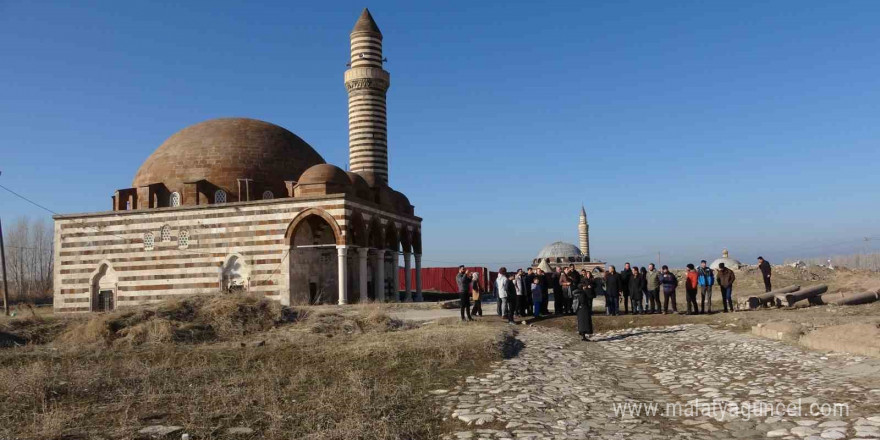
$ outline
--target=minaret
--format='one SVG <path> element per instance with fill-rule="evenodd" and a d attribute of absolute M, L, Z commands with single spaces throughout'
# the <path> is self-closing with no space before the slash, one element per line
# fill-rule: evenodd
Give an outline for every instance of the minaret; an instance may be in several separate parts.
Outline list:
<path fill-rule="evenodd" d="M 587 262 L 591 261 L 590 260 L 589 239 L 589 227 L 587 221 L 586 213 L 584 208 L 582 204 L 582 210 L 581 210 L 578 228 L 579 234 L 579 242 L 580 248 Z"/>
<path fill-rule="evenodd" d="M 348 92 L 349 130 L 349 162 L 350 170 L 363 176 L 371 186 L 383 186 L 388 184 L 387 127 L 386 118 L 386 92 L 390 84 L 390 74 L 383 69 L 382 34 L 368 10 L 364 9 L 350 35 L 350 68 L 344 73 L 344 82 Z"/>

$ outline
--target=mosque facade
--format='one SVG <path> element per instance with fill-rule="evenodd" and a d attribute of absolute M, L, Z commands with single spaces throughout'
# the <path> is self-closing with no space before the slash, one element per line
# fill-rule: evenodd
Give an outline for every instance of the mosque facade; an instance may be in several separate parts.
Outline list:
<path fill-rule="evenodd" d="M 246 292 L 262 295 L 286 305 L 398 300 L 399 257 L 404 258 L 404 301 L 421 297 L 421 223 L 407 197 L 389 186 L 386 105 L 390 76 L 384 68 L 381 32 L 366 8 L 351 31 L 349 68 L 344 75 L 349 111 L 349 172 L 325 162 L 321 155 L 297 135 L 275 124 L 247 118 L 213 119 L 189 126 L 172 135 L 149 156 L 137 172 L 130 187 L 114 191 L 111 211 L 54 216 L 54 307 L 57 312 L 105 311 L 199 293 Z"/>

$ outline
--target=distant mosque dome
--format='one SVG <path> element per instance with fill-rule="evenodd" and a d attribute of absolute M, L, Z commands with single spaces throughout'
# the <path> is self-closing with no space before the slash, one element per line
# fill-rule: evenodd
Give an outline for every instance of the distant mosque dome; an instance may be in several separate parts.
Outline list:
<path fill-rule="evenodd" d="M 558 241 L 548 245 L 541 249 L 536 258 L 538 259 L 549 258 L 562 258 L 566 259 L 569 257 L 582 257 L 582 252 L 578 247 L 570 243 Z"/>
<path fill-rule="evenodd" d="M 722 257 L 713 261 L 710 265 L 710 268 L 717 270 L 720 263 L 724 263 L 725 267 L 731 269 L 737 269 L 742 266 L 741 262 L 735 259 L 730 258 L 727 249 L 722 250 Z"/>

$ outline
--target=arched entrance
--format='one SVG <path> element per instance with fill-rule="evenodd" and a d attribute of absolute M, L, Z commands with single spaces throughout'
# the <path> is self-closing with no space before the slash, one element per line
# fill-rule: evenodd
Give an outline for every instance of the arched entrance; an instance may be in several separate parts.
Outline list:
<path fill-rule="evenodd" d="M 91 278 L 91 297 L 90 306 L 92 311 L 96 312 L 113 311 L 116 307 L 116 296 L 118 285 L 118 278 L 114 269 L 107 262 L 102 262 L 99 267 L 93 274 Z"/>
<path fill-rule="evenodd" d="M 301 213 L 291 222 L 286 235 L 291 247 L 289 259 L 290 287 L 290 304 L 330 304 L 337 303 L 339 298 L 337 245 L 343 242 L 337 221 L 325 211 L 318 209 L 310 209 Z"/>

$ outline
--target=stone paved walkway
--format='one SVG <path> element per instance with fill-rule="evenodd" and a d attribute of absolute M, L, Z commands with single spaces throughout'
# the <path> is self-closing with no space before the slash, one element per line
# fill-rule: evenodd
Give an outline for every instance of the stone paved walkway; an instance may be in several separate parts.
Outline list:
<path fill-rule="evenodd" d="M 525 344 L 518 356 L 495 364 L 494 371 L 480 377 L 468 377 L 465 384 L 454 389 L 434 391 L 449 416 L 462 429 L 446 439 L 664 439 L 749 439 L 770 437 L 813 440 L 867 438 L 880 439 L 880 369 L 875 361 L 847 355 L 824 355 L 781 343 L 696 324 L 657 328 L 638 328 L 593 335 L 594 342 L 580 342 L 578 336 L 540 327 L 520 327 L 518 338 Z M 782 402 L 781 414 L 754 414 L 746 410 L 762 404 L 775 405 Z M 849 415 L 811 415 L 811 411 L 833 411 L 833 403 L 848 404 Z M 649 415 L 650 408 L 635 406 L 639 403 L 657 403 L 655 414 Z"/>

